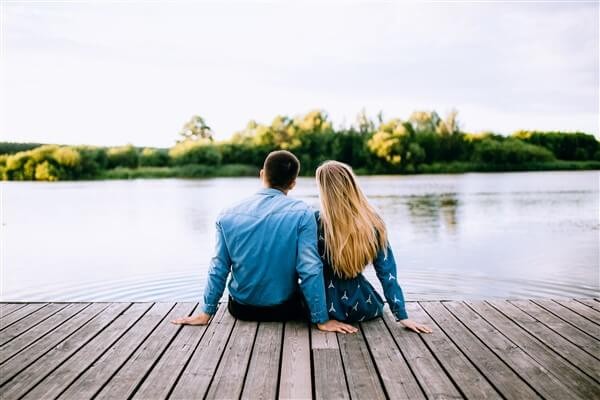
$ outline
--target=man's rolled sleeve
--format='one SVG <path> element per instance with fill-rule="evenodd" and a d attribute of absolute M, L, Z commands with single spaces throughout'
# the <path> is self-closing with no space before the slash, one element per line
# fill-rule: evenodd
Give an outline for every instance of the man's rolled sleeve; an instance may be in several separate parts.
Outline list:
<path fill-rule="evenodd" d="M 216 222 L 216 241 L 215 252 L 209 267 L 208 276 L 203 299 L 203 311 L 211 316 L 217 311 L 218 303 L 222 296 L 224 291 L 228 276 L 231 270 L 231 261 L 230 257 L 223 234 L 222 228 L 219 221 Z"/>
<path fill-rule="evenodd" d="M 302 219 L 299 229 L 296 270 L 301 281 L 300 286 L 310 311 L 311 322 L 316 323 L 323 323 L 329 320 L 326 306 L 324 281 L 323 274 L 323 265 L 317 249 L 317 226 L 313 213 L 307 210 Z"/>

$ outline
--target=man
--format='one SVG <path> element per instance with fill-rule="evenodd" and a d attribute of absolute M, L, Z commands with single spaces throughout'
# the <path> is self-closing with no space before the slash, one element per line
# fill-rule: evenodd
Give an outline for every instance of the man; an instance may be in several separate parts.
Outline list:
<path fill-rule="evenodd" d="M 298 287 L 304 296 L 311 320 L 320 330 L 354 334 L 358 330 L 350 325 L 334 320 L 329 320 L 326 304 L 322 265 L 317 249 L 317 227 L 313 212 L 304 202 L 290 198 L 286 195 L 295 185 L 300 166 L 298 159 L 289 151 L 273 151 L 267 157 L 259 174 L 264 188 L 248 199 L 222 212 L 216 223 L 217 237 L 215 254 L 211 261 L 204 296 L 204 304 L 202 312 L 194 316 L 177 319 L 171 322 L 178 324 L 205 325 L 216 311 L 230 272 L 228 310 L 234 317 L 245 320 L 266 321 L 281 321 L 302 318 L 306 315 Z"/>

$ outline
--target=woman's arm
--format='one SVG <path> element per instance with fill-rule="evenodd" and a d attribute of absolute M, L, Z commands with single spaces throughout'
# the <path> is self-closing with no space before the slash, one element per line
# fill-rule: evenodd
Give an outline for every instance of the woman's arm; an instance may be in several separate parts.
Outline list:
<path fill-rule="evenodd" d="M 378 278 L 381 283 L 383 289 L 384 295 L 393 314 L 397 320 L 403 320 L 408 318 L 408 317 L 405 307 L 405 302 L 402 290 L 397 281 L 397 269 L 393 253 L 391 247 L 388 242 L 386 250 L 382 249 L 379 250 L 373 264 Z"/>
<path fill-rule="evenodd" d="M 418 323 L 409 319 L 405 307 L 405 302 L 402 290 L 397 279 L 397 270 L 393 252 L 388 242 L 386 250 L 380 249 L 373 263 L 377 276 L 381 283 L 385 297 L 392 312 L 397 321 L 399 321 L 407 328 L 419 333 L 431 333 L 432 331 L 428 326 Z"/>

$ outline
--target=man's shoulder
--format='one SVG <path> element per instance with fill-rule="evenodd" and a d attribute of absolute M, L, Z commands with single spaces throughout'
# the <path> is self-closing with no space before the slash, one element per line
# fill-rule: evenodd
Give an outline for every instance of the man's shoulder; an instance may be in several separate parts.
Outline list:
<path fill-rule="evenodd" d="M 256 196 L 253 195 L 237 201 L 230 205 L 222 209 L 217 218 L 217 220 L 222 220 L 228 216 L 233 215 L 244 214 L 248 209 L 256 200 Z"/>
<path fill-rule="evenodd" d="M 274 214 L 307 214 L 314 215 L 314 209 L 302 200 L 287 196 L 278 196 L 269 204 L 260 203 L 261 197 L 257 195 L 253 195 L 237 202 L 221 211 L 217 220 L 222 220 L 239 215 L 243 215 L 259 217 Z"/>

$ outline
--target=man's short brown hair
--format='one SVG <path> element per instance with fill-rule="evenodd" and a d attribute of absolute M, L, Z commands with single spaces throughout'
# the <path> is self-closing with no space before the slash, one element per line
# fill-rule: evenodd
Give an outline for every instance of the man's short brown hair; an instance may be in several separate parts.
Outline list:
<path fill-rule="evenodd" d="M 270 187 L 285 190 L 291 188 L 290 187 L 297 177 L 300 169 L 300 163 L 296 156 L 290 152 L 285 150 L 278 150 L 270 153 L 266 158 L 263 166 L 265 177 Z"/>

